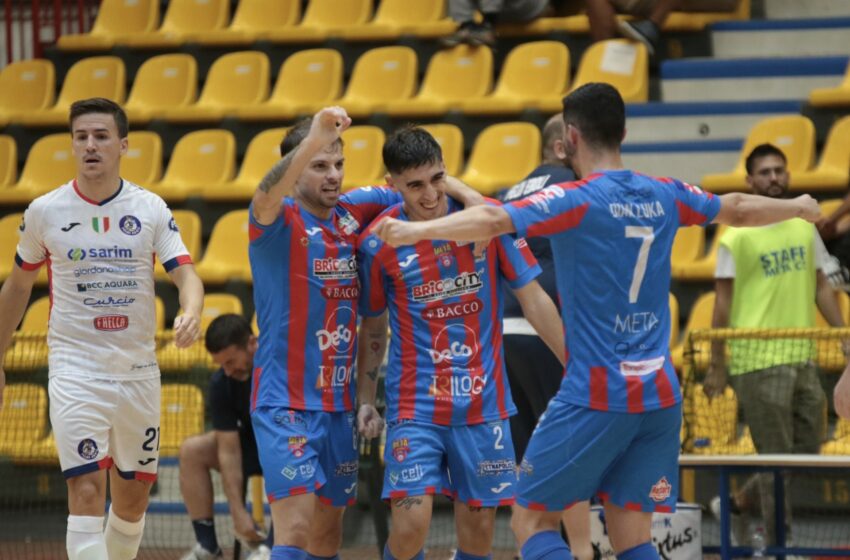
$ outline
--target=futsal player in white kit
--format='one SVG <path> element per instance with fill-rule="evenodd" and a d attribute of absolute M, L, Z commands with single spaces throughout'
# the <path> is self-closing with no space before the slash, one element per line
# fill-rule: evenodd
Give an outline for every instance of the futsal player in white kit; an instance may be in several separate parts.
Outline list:
<path fill-rule="evenodd" d="M 178 289 L 182 313 L 174 320 L 175 345 L 185 348 L 198 338 L 204 290 L 168 207 L 160 197 L 119 177 L 119 163 L 128 148 L 128 122 L 121 107 L 109 100 L 96 98 L 74 102 L 70 111 L 72 150 L 77 166 L 77 178 L 32 201 L 24 215 L 13 270 L 0 292 L 0 358 L 4 353 L 24 312 L 40 267 L 49 266 L 51 309 L 48 331 L 50 416 L 61 467 L 67 481 L 69 512 L 66 545 L 70 560 L 130 560 L 136 557 L 141 540 L 150 487 L 156 478 L 160 429 L 160 374 L 155 355 L 154 255 L 162 263 Z M 109 475 L 111 506 L 104 530 L 107 471 Z M 0 406 L 6 375 L 0 367 Z"/>

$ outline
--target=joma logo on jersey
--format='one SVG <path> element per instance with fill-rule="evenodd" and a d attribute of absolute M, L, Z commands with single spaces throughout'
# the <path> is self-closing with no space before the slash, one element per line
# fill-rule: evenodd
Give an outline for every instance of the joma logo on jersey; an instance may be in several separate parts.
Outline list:
<path fill-rule="evenodd" d="M 429 386 L 429 395 L 436 398 L 445 397 L 469 397 L 481 394 L 486 386 L 486 378 L 483 376 L 472 376 L 464 375 L 460 376 L 446 375 L 442 376 L 438 375 L 432 375 L 432 380 Z"/>
<path fill-rule="evenodd" d="M 355 257 L 351 257 L 343 259 L 333 258 L 314 259 L 312 268 L 314 275 L 321 279 L 349 279 L 357 276 L 357 263 Z"/>
<path fill-rule="evenodd" d="M 427 302 L 465 294 L 477 292 L 483 285 L 482 279 L 484 272 L 483 269 L 478 271 L 463 273 L 455 277 L 437 280 L 422 284 L 413 286 L 412 291 L 412 296 L 415 302 Z"/>

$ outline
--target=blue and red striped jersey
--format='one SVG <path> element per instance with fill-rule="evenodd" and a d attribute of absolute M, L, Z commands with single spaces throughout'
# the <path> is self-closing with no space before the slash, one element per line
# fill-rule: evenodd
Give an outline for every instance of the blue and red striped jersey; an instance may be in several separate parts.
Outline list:
<path fill-rule="evenodd" d="M 291 198 L 285 198 L 279 217 L 270 225 L 260 225 L 251 217 L 249 228 L 249 253 L 254 285 L 254 298 L 259 330 L 259 346 L 254 358 L 252 406 L 280 406 L 299 410 L 344 411 L 354 409 L 354 392 L 352 378 L 355 362 L 359 287 L 355 249 L 357 237 L 373 218 L 401 198 L 393 189 L 380 187 L 368 187 L 344 193 L 329 220 L 322 220 L 303 209 Z"/>
<path fill-rule="evenodd" d="M 422 241 L 413 246 L 394 248 L 385 244 L 367 229 L 358 242 L 361 285 L 361 313 L 365 316 L 379 315 L 388 307 L 391 332 L 388 365 L 385 383 L 388 421 L 408 419 L 442 425 L 470 425 L 508 417 L 516 412 L 507 380 L 502 346 L 503 280 L 515 289 L 527 285 L 541 272 L 524 239 L 504 236 L 492 240 L 481 257 L 475 257 L 472 244 L 460 245 L 451 241 Z M 407 221 L 402 205 L 396 205 L 383 214 Z M 458 203 L 449 198 L 449 213 L 462 209 Z"/>
<path fill-rule="evenodd" d="M 505 205 L 519 235 L 548 236 L 552 246 L 568 355 L 565 375 L 556 398 L 569 403 L 594 409 L 635 413 L 669 407 L 682 400 L 678 381 L 669 356 L 670 319 L 668 297 L 670 282 L 670 253 L 678 227 L 709 224 L 720 210 L 720 198 L 675 179 L 647 177 L 624 169 L 589 175 L 585 180 L 550 186 L 525 199 Z"/>

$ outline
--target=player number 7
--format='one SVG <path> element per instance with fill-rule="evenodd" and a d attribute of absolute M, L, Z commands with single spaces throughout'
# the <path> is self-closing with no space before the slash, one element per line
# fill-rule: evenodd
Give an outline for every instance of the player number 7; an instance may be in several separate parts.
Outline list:
<path fill-rule="evenodd" d="M 641 238 L 642 240 L 633 274 L 629 292 L 629 303 L 636 303 L 645 274 L 650 247 L 654 240 L 654 231 L 652 227 L 640 226 L 625 226 L 625 238 Z"/>

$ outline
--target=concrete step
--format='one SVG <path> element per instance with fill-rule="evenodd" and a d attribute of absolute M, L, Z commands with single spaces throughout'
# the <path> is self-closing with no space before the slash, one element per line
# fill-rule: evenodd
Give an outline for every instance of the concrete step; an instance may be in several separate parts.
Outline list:
<path fill-rule="evenodd" d="M 788 57 L 815 56 L 850 55 L 850 17 L 790 20 L 759 20 L 722 22 L 712 25 L 711 34 L 713 53 L 716 58 Z"/>
<path fill-rule="evenodd" d="M 728 171 L 733 168 L 737 161 L 744 142 L 742 138 L 730 140 L 624 144 L 622 150 L 623 160 L 626 167 L 648 175 L 674 177 L 697 185 L 705 174 Z"/>
<path fill-rule="evenodd" d="M 850 1 L 846 0 L 764 0 L 765 8 L 765 14 L 768 19 L 784 19 L 850 16 Z"/>

